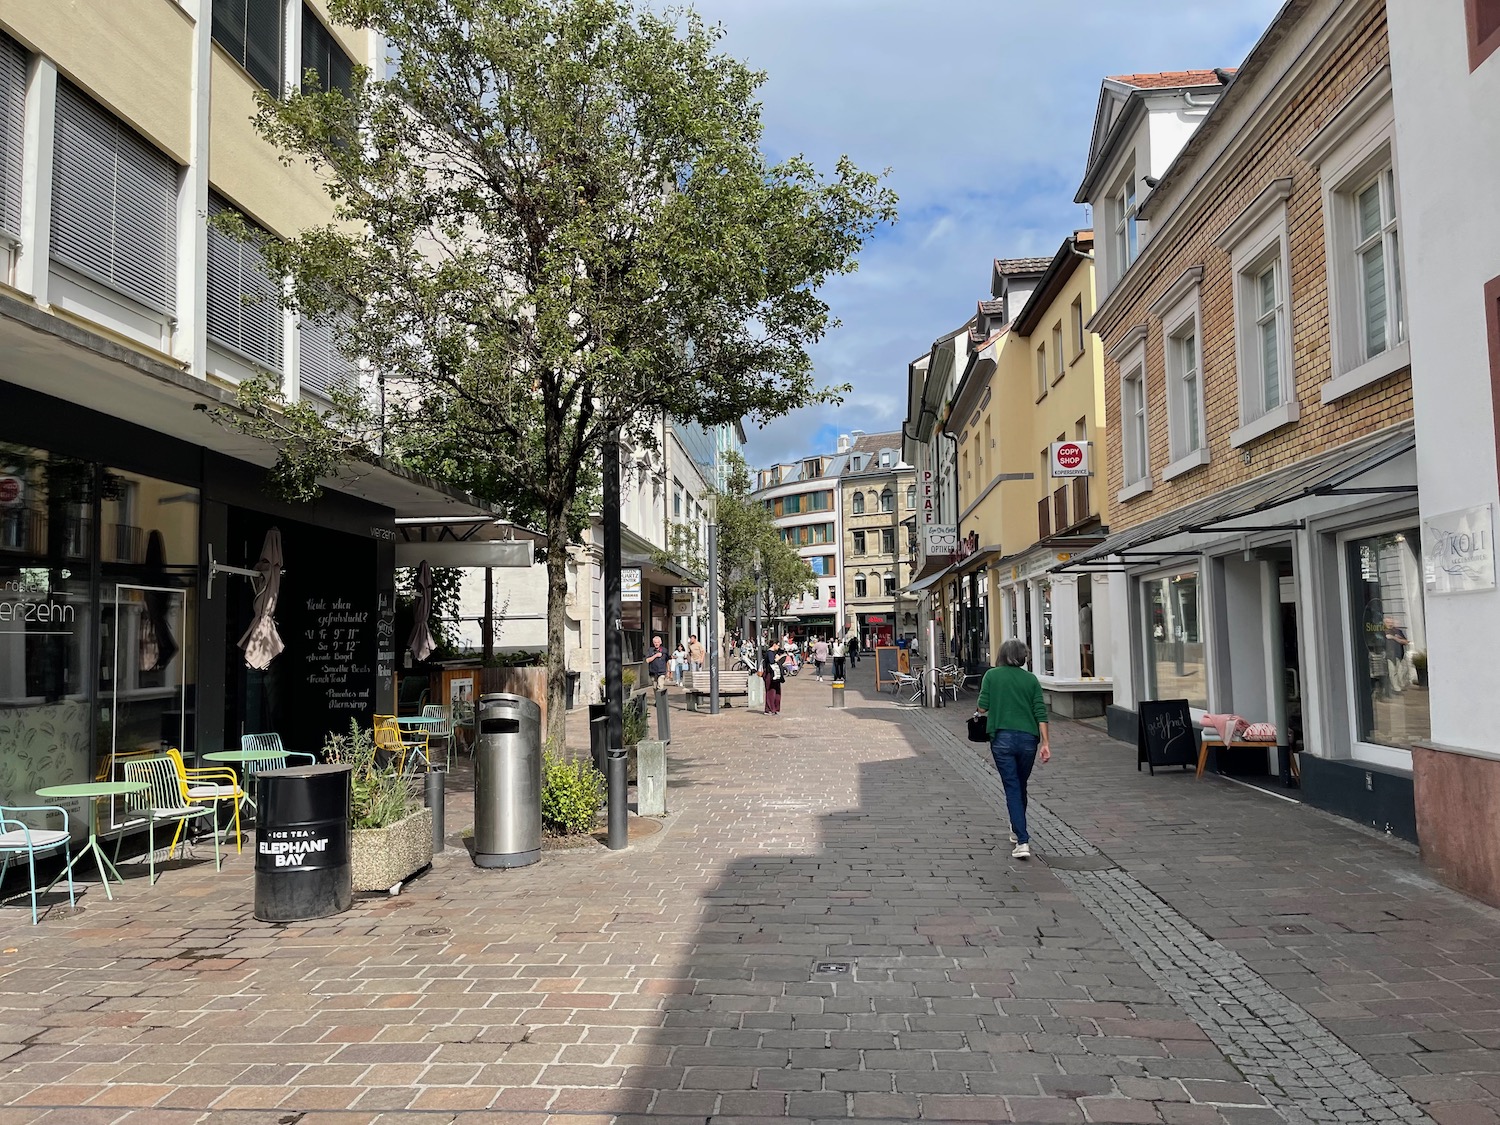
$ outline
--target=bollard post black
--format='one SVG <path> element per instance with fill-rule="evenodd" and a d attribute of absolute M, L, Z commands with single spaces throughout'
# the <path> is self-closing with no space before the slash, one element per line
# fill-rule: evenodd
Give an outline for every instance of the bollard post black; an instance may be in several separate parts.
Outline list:
<path fill-rule="evenodd" d="M 595 767 L 603 776 L 606 772 L 609 719 L 606 713 L 595 716 L 591 713 L 589 725 L 591 755 Z"/>
<path fill-rule="evenodd" d="M 625 795 L 627 791 L 627 752 L 623 749 L 610 748 L 608 755 L 608 767 L 607 790 L 612 799 L 617 795 L 621 799 L 608 801 L 608 814 L 607 847 L 612 850 L 622 850 L 628 846 L 628 811 Z"/>
<path fill-rule="evenodd" d="M 658 740 L 664 743 L 670 743 L 670 724 L 669 709 L 667 701 L 667 692 L 663 690 L 657 690 L 655 700 L 657 723 L 657 734 Z"/>
<path fill-rule="evenodd" d="M 424 795 L 426 807 L 431 810 L 433 842 L 435 854 L 441 855 L 446 848 L 445 833 L 445 771 L 441 769 L 430 769 L 425 776 L 425 788 Z"/>

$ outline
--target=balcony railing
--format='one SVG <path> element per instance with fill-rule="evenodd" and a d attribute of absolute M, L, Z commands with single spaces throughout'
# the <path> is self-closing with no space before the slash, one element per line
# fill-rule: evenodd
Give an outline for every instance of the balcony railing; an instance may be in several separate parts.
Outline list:
<path fill-rule="evenodd" d="M 1051 502 L 1049 498 L 1044 498 L 1038 502 L 1038 539 L 1046 539 L 1052 534 L 1051 515 Z"/>

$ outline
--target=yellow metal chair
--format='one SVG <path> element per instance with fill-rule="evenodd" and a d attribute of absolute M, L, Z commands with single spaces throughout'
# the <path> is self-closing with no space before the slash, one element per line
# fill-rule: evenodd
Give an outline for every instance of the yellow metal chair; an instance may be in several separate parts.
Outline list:
<path fill-rule="evenodd" d="M 407 746 L 393 720 L 388 724 L 376 724 L 373 734 L 378 762 L 383 758 L 386 763 L 393 759 L 397 764 L 398 772 L 404 770 Z"/>
<path fill-rule="evenodd" d="M 179 751 L 174 748 L 167 752 L 175 764 L 184 793 L 189 804 L 215 804 L 226 801 L 232 803 L 237 854 L 242 852 L 242 837 L 240 821 L 240 805 L 245 795 L 232 769 L 228 767 L 186 767 Z M 215 831 L 217 834 L 217 816 L 215 816 Z"/>

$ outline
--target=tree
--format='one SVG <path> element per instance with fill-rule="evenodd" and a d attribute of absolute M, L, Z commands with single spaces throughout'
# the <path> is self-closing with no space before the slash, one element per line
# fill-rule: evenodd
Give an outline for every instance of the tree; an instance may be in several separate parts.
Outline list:
<path fill-rule="evenodd" d="M 757 88 L 766 77 L 716 50 L 722 33 L 690 12 L 664 17 L 621 0 L 329 0 L 333 20 L 378 31 L 399 61 L 386 79 L 357 67 L 348 93 L 307 82 L 301 94 L 260 97 L 256 126 L 287 160 L 308 160 L 323 174 L 336 222 L 265 246 L 270 267 L 290 278 L 288 302 L 335 324 L 336 343 L 378 372 L 399 416 L 387 420 L 386 452 L 540 522 L 548 537 L 549 737 L 562 738 L 567 547 L 592 508 L 601 450 L 614 433 L 645 446 L 662 412 L 709 425 L 744 419 L 757 424 L 810 403 L 836 401 L 846 388 L 817 386 L 807 349 L 835 323 L 818 291 L 829 277 L 854 270 L 862 243 L 878 224 L 895 218 L 895 197 L 878 179 L 842 158 L 829 178 L 798 156 L 773 164 L 763 156 Z M 352 412 L 298 432 L 278 472 L 292 479 L 332 441 L 357 454 L 348 437 L 370 421 Z"/>

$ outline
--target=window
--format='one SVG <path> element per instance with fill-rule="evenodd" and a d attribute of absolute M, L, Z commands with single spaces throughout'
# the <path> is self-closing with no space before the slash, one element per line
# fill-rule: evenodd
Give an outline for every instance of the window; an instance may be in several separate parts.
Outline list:
<path fill-rule="evenodd" d="M 65 80 L 58 80 L 50 251 L 55 260 L 163 314 L 175 311 L 177 166 Z"/>
<path fill-rule="evenodd" d="M 302 15 L 302 73 L 297 77 L 306 85 L 306 71 L 316 71 L 315 86 L 326 92 L 336 89 L 348 96 L 352 91 L 352 63 L 348 55 L 341 49 L 332 33 L 327 29 L 308 6 L 304 4 Z"/>
<path fill-rule="evenodd" d="M 906 507 L 908 511 L 915 510 L 917 494 L 916 486 L 914 483 L 907 486 L 906 495 Z"/>
<path fill-rule="evenodd" d="M 1360 742 L 1403 750 L 1431 735 L 1428 693 L 1423 578 L 1419 531 L 1415 526 L 1346 543 L 1351 613 L 1353 690 L 1357 737 Z"/>
<path fill-rule="evenodd" d="M 826 491 L 806 494 L 805 498 L 806 502 L 804 510 L 809 512 L 816 511 L 825 511 L 831 509 L 831 493 Z"/>
<path fill-rule="evenodd" d="M 1153 698 L 1186 699 L 1192 707 L 1207 709 L 1205 644 L 1201 631 L 1199 574 L 1190 572 L 1143 581 L 1147 628 L 1147 673 Z"/>
<path fill-rule="evenodd" d="M 894 573 L 887 571 L 883 576 L 883 593 L 887 596 L 893 596 L 896 591 L 896 581 Z"/>
<path fill-rule="evenodd" d="M 1465 0 L 1465 14 L 1468 37 L 1468 54 L 1470 71 L 1477 69 L 1500 45 L 1500 0 Z"/>
<path fill-rule="evenodd" d="M 1072 334 L 1073 353 L 1075 358 L 1085 350 L 1085 322 L 1082 295 L 1073 301 L 1070 311 Z"/>
<path fill-rule="evenodd" d="M 889 452 L 882 452 L 880 455 L 880 463 L 881 467 L 891 467 L 894 463 L 894 456 Z"/>
<path fill-rule="evenodd" d="M 1250 315 L 1253 319 L 1252 336 L 1247 349 L 1250 366 L 1247 372 L 1245 412 L 1247 420 L 1252 420 L 1277 408 L 1283 401 L 1283 339 L 1285 332 L 1284 284 L 1278 255 L 1273 255 L 1243 275 L 1241 281 Z"/>
<path fill-rule="evenodd" d="M 1148 420 L 1143 367 L 1135 367 L 1121 379 L 1121 414 L 1125 428 L 1123 437 L 1124 477 L 1127 486 L 1147 479 L 1149 463 L 1148 452 Z"/>
<path fill-rule="evenodd" d="M 339 349 L 336 342 L 338 330 L 348 324 L 345 320 L 311 319 L 302 316 L 299 320 L 299 382 L 303 393 L 309 392 L 329 400 L 335 391 L 349 389 L 355 377 L 356 369 Z"/>
<path fill-rule="evenodd" d="M 894 529 L 889 528 L 881 529 L 881 550 L 882 554 L 894 554 L 896 549 L 896 534 Z"/>
<path fill-rule="evenodd" d="M 682 504 L 683 496 L 682 487 L 680 481 L 674 480 L 673 499 L 673 512 L 674 518 L 680 519 L 682 516 Z"/>
<path fill-rule="evenodd" d="M 21 223 L 26 91 L 29 62 L 27 52 L 8 36 L 0 34 L 0 228 L 12 235 L 19 234 Z"/>
<path fill-rule="evenodd" d="M 279 288 L 271 280 L 254 231 L 248 240 L 237 239 L 211 222 L 208 227 L 207 288 L 207 330 L 210 340 L 272 370 L 280 370 L 282 363 L 282 312 L 279 303 Z M 209 219 L 231 213 L 231 209 L 219 196 L 209 195 Z"/>
<path fill-rule="evenodd" d="M 853 553 L 857 555 L 864 555 L 866 552 L 866 532 L 862 530 L 853 531 Z"/>
<path fill-rule="evenodd" d="M 1065 359 L 1063 345 L 1063 330 L 1061 320 L 1053 326 L 1051 337 L 1051 343 L 1054 373 L 1053 378 L 1054 383 L 1063 377 L 1065 370 Z"/>
<path fill-rule="evenodd" d="M 278 95 L 282 90 L 283 0 L 213 0 L 211 34 L 213 39 L 263 87 Z M 307 50 L 304 27 L 304 57 Z"/>
<path fill-rule="evenodd" d="M 854 593 L 856 597 L 863 598 L 867 596 L 867 580 L 865 575 L 861 573 L 856 575 L 854 579 Z"/>
<path fill-rule="evenodd" d="M 865 513 L 865 499 L 863 493 L 856 491 L 853 495 L 851 501 L 851 510 L 853 514 L 860 515 Z"/>
<path fill-rule="evenodd" d="M 1135 260 L 1138 254 L 1138 234 L 1136 213 L 1137 191 L 1134 165 L 1132 164 L 1117 184 L 1110 202 L 1110 217 L 1112 226 L 1113 248 L 1111 276 L 1116 282 Z"/>
<path fill-rule="evenodd" d="M 1173 404 L 1172 458 L 1175 462 L 1200 449 L 1202 442 L 1202 402 L 1199 349 L 1196 318 L 1192 318 L 1167 340 L 1167 365 Z"/>
<path fill-rule="evenodd" d="M 782 511 L 784 515 L 800 514 L 801 510 L 801 497 L 798 495 L 791 495 L 784 498 Z"/>
<path fill-rule="evenodd" d="M 1393 170 L 1386 168 L 1353 194 L 1357 244 L 1353 247 L 1360 280 L 1360 311 L 1363 358 L 1369 360 L 1405 340 L 1404 312 L 1400 273 Z"/>
<path fill-rule="evenodd" d="M 1045 344 L 1038 347 L 1036 355 L 1036 367 L 1037 387 L 1036 396 L 1038 400 L 1046 396 L 1048 389 L 1048 370 Z"/>
<path fill-rule="evenodd" d="M 880 494 L 880 511 L 884 513 L 894 512 L 894 492 L 890 487 L 886 487 Z"/>

